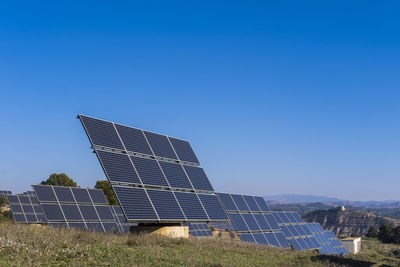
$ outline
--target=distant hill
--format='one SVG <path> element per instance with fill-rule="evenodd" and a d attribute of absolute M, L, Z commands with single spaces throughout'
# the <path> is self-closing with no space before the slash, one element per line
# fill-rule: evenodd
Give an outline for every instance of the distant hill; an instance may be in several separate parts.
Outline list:
<path fill-rule="evenodd" d="M 400 225 L 400 219 L 396 219 L 377 215 L 373 213 L 356 210 L 347 210 L 347 209 L 343 211 L 339 208 L 330 208 L 332 209 L 318 210 L 312 211 L 302 216 L 306 222 L 317 222 L 321 224 L 324 229 L 334 231 L 336 235 L 341 236 L 350 236 L 351 234 L 355 234 L 363 236 L 367 234 L 369 227 L 373 226 L 377 228 L 383 224 L 388 224 L 394 226 Z"/>
<path fill-rule="evenodd" d="M 311 203 L 322 202 L 320 203 L 329 202 L 339 202 L 344 201 L 337 198 L 328 197 L 324 196 L 307 195 L 293 194 L 285 194 L 287 195 L 282 195 L 266 196 L 263 198 L 267 201 L 279 202 L 292 203 Z"/>

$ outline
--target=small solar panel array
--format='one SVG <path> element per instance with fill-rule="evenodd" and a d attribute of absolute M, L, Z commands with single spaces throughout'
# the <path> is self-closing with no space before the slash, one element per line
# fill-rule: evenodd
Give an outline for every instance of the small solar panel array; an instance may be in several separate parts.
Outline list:
<path fill-rule="evenodd" d="M 312 233 L 307 225 L 302 219 L 297 212 L 277 211 L 279 212 L 274 212 L 275 217 L 280 227 L 284 233 L 288 241 L 294 249 L 299 251 L 304 250 L 308 250 L 319 249 L 320 245 Z"/>
<path fill-rule="evenodd" d="M 289 248 L 290 246 L 285 237 L 278 224 L 265 201 L 262 197 L 235 194 L 221 193 L 217 193 L 217 194 L 241 240 L 245 242 L 250 242 L 264 245 Z"/>
<path fill-rule="evenodd" d="M 102 190 L 98 189 L 87 189 L 72 187 L 41 185 L 33 185 L 33 188 L 44 214 L 45 220 L 49 225 L 71 228 L 108 232 L 117 232 L 119 229 L 112 211 L 111 206 L 109 206 Z"/>
<path fill-rule="evenodd" d="M 207 223 L 183 223 L 183 226 L 188 226 L 189 228 L 189 234 L 192 236 L 198 237 L 205 236 L 213 236 L 213 235 Z"/>
<path fill-rule="evenodd" d="M 36 197 L 37 196 L 17 195 L 7 195 L 7 197 L 14 220 L 17 223 L 42 223 L 46 222 L 43 213 L 42 209 Z"/>
<path fill-rule="evenodd" d="M 8 195 L 12 195 L 12 192 L 10 191 L 4 190 L 0 190 L 0 196 L 2 197 L 6 197 Z"/>
<path fill-rule="evenodd" d="M 320 245 L 319 252 L 322 254 L 344 255 L 348 254 L 347 250 L 345 249 L 343 245 L 340 241 L 332 231 L 323 230 L 322 226 L 318 223 L 309 223 L 308 226 L 313 235 L 319 243 Z"/>
<path fill-rule="evenodd" d="M 187 141 L 135 128 L 82 115 L 78 115 L 108 180 L 110 181 L 128 222 L 146 222 L 150 223 L 165 222 L 194 222 L 227 221 L 228 219 L 216 196 L 213 188 L 190 145 Z"/>

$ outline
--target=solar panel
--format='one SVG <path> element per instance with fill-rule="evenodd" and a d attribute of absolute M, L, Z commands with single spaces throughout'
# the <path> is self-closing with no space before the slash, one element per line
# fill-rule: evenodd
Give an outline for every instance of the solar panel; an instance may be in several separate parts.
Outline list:
<path fill-rule="evenodd" d="M 261 212 L 261 210 L 258 205 L 253 196 L 245 195 L 243 197 L 246 203 L 250 210 L 250 211 L 255 212 Z"/>
<path fill-rule="evenodd" d="M 198 237 L 207 236 L 213 236 L 213 235 L 207 223 L 183 223 L 183 226 L 188 226 L 189 228 L 189 234 L 192 236 Z"/>
<path fill-rule="evenodd" d="M 233 200 L 230 194 L 222 193 L 217 193 L 217 195 L 224 207 L 227 212 L 230 211 L 238 211 L 238 209 L 233 201 Z"/>
<path fill-rule="evenodd" d="M 173 147 L 180 160 L 199 164 L 199 162 L 191 146 L 187 141 L 169 137 L 169 140 Z"/>
<path fill-rule="evenodd" d="M 232 194 L 231 195 L 231 196 L 239 211 L 250 211 L 250 210 L 245 201 L 242 195 Z"/>
<path fill-rule="evenodd" d="M 33 185 L 34 191 L 41 198 L 29 197 L 35 208 L 40 207 L 43 211 L 44 217 L 37 216 L 39 220 L 41 219 L 50 225 L 54 226 L 89 230 L 114 232 L 118 227 L 115 216 L 113 215 L 111 207 L 107 203 L 106 199 L 102 190 L 98 189 L 88 189 L 68 187 L 41 185 Z M 28 223 L 33 217 L 25 216 Z"/>
<path fill-rule="evenodd" d="M 242 234 L 239 234 L 240 239 L 244 242 L 255 243 L 256 243 L 256 241 L 251 233 L 246 233 Z"/>
<path fill-rule="evenodd" d="M 168 158 L 173 159 L 177 159 L 177 157 L 171 145 L 167 136 L 162 135 L 146 131 L 144 131 L 144 133 L 148 141 L 153 152 L 156 156 Z"/>
<path fill-rule="evenodd" d="M 228 219 L 223 208 L 213 192 L 214 190 L 207 176 L 202 168 L 198 167 L 199 162 L 188 141 L 101 120 L 82 115 L 78 115 L 107 177 L 112 184 L 117 197 L 129 222 L 157 222 L 201 220 L 206 222 L 211 221 L 227 221 Z M 133 186 L 140 186 L 140 188 L 128 188 Z"/>
<path fill-rule="evenodd" d="M 6 195 L 8 201 L 10 205 L 10 209 L 13 215 L 14 221 L 17 223 L 44 223 L 43 212 L 41 208 L 38 203 L 36 196 L 20 195 Z"/>

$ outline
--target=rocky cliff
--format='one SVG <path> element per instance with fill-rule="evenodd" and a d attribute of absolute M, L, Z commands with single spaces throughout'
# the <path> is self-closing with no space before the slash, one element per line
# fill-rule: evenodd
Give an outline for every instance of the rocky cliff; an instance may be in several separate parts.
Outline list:
<path fill-rule="evenodd" d="M 322 210 L 316 210 L 308 213 L 303 216 L 303 219 L 307 222 L 317 222 L 321 224 L 325 230 L 330 230 L 334 231 L 336 235 L 341 236 L 350 236 L 351 234 L 355 234 L 363 236 L 367 234 L 369 227 L 373 226 L 377 228 L 383 224 L 388 224 L 394 226 L 400 225 L 400 220 L 382 216 L 377 215 L 372 213 L 355 210 L 343 210 L 336 208 L 332 209 Z"/>

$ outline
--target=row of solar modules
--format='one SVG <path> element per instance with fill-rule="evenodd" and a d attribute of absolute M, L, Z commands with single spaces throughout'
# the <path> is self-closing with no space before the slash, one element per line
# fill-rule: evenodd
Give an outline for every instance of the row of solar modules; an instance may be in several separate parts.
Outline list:
<path fill-rule="evenodd" d="M 286 239 L 286 238 L 283 233 L 284 232 L 277 231 L 279 232 L 273 232 L 245 233 L 239 234 L 240 239 L 244 242 L 257 243 L 257 244 L 270 246 L 286 248 L 290 248 L 290 246 Z"/>
<path fill-rule="evenodd" d="M 311 237 L 290 238 L 287 239 L 293 248 L 293 249 L 298 251 L 305 250 L 311 250 L 320 248 L 320 244 L 318 242 L 315 237 L 311 236 Z"/>
<path fill-rule="evenodd" d="M 179 163 L 162 161 L 150 158 L 141 157 L 101 150 L 95 150 L 97 156 L 109 181 L 113 183 L 126 183 L 138 185 L 162 187 L 163 188 L 174 188 L 204 191 L 214 191 L 214 190 L 203 169 L 199 167 L 184 165 Z"/>
<path fill-rule="evenodd" d="M 36 197 L 35 196 L 15 195 L 7 195 L 7 197 L 14 220 L 17 223 L 42 223 L 46 221 L 44 216 L 43 211 Z"/>
<path fill-rule="evenodd" d="M 273 214 L 269 213 L 234 213 L 228 212 L 228 215 L 237 232 L 254 232 L 267 231 L 271 231 L 282 230 L 278 225 L 276 220 Z"/>
<path fill-rule="evenodd" d="M 189 228 L 189 234 L 192 236 L 198 237 L 203 236 L 213 236 L 213 235 L 207 223 L 184 223 L 183 226 L 188 226 Z"/>
<path fill-rule="evenodd" d="M 281 225 L 280 227 L 285 234 L 287 238 L 292 237 L 311 236 L 312 234 L 307 224 L 303 223 L 305 224 L 287 225 Z"/>
<path fill-rule="evenodd" d="M 10 191 L 4 190 L 0 190 L 0 196 L 4 196 L 3 197 L 8 195 L 12 195 L 12 192 Z"/>
<path fill-rule="evenodd" d="M 217 193 L 218 196 L 226 211 L 229 212 L 265 212 L 270 210 L 264 199 L 262 197 L 246 195 L 233 194 L 223 193 Z"/>
<path fill-rule="evenodd" d="M 113 186 L 114 191 L 117 197 L 126 217 L 129 222 L 144 222 L 148 221 L 167 222 L 208 221 L 229 221 L 224 210 L 215 194 L 192 193 L 180 191 L 173 191 L 133 187 Z"/>
<path fill-rule="evenodd" d="M 106 121 L 82 115 L 78 115 L 93 146 L 100 146 L 125 151 L 153 156 L 190 163 L 199 164 L 199 162 L 190 145 L 187 141 L 151 132 Z"/>
<path fill-rule="evenodd" d="M 303 219 L 300 216 L 297 212 L 279 211 L 275 211 L 274 214 L 277 221 L 279 225 L 289 224 L 304 223 Z"/>
<path fill-rule="evenodd" d="M 209 225 L 216 229 L 223 230 L 232 231 L 236 230 L 235 229 L 232 223 L 230 221 L 228 222 L 213 222 L 209 223 Z"/>

